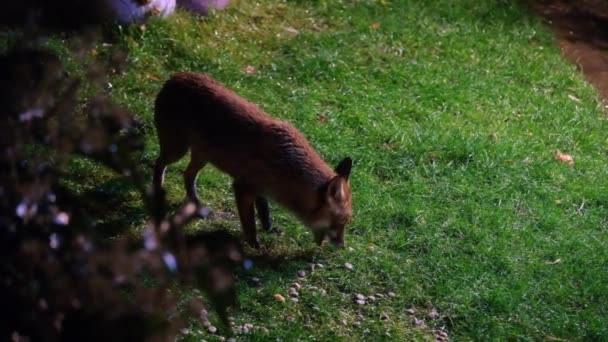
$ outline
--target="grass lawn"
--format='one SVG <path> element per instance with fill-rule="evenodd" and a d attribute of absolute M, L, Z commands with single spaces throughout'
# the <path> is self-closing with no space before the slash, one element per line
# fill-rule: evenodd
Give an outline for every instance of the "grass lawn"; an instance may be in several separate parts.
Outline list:
<path fill-rule="evenodd" d="M 154 98 L 163 82 L 173 71 L 205 71 L 273 115 L 293 122 L 332 165 L 347 155 L 355 160 L 351 181 L 354 193 L 354 219 L 347 233 L 347 250 L 315 247 L 310 233 L 288 213 L 274 207 L 275 223 L 287 232 L 283 237 L 261 235 L 263 252 L 249 251 L 254 261 L 253 270 L 239 272 L 239 309 L 234 315 L 236 323 L 265 328 L 238 335 L 239 340 L 364 340 L 373 341 L 434 340 L 433 329 L 444 327 L 453 340 L 608 340 L 608 138 L 608 123 L 594 92 L 573 67 L 563 61 L 548 31 L 527 10 L 511 1 L 478 0 L 390 1 L 354 1 L 242 0 L 203 20 L 185 13 L 122 31 L 119 42 L 130 50 L 127 73 L 110 77 L 112 97 L 138 114 L 148 132 L 146 162 L 154 161 L 158 148 L 152 122 Z M 191 230 L 223 227 L 239 233 L 229 178 L 208 167 L 199 175 L 199 195 L 221 218 L 193 223 Z M 139 198 L 131 196 L 111 174 L 88 164 L 74 171 L 86 176 L 82 188 L 101 186 L 117 200 L 118 211 L 135 231 L 144 224 Z M 184 198 L 181 174 L 187 159 L 169 168 L 166 185 L 173 204 Z M 286 294 L 293 281 L 302 283 L 299 303 L 274 301 L 274 293 Z M 397 296 L 361 306 L 353 302 L 353 295 L 392 292 Z M 184 340 L 217 339 L 194 321 Z M 574 157 L 574 166 L 554 160 L 556 149 Z M 297 278 L 298 269 L 308 272 L 304 281 Z M 414 317 L 425 323 L 416 325 Z"/>

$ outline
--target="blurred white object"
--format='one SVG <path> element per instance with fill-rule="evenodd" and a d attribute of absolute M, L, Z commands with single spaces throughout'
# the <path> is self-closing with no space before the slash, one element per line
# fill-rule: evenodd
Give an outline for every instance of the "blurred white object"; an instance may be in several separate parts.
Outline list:
<path fill-rule="evenodd" d="M 106 0 L 117 21 L 122 24 L 137 23 L 141 23 L 147 20 L 151 16 L 157 16 L 164 17 L 168 16 L 174 12 L 176 4 L 176 0 Z"/>

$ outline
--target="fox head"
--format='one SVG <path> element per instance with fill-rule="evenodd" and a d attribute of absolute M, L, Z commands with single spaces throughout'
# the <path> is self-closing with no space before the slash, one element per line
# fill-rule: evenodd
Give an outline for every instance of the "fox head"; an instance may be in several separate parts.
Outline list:
<path fill-rule="evenodd" d="M 314 236 L 315 242 L 320 245 L 326 237 L 335 245 L 342 247 L 344 246 L 344 241 L 345 227 L 352 217 L 351 198 L 351 191 L 349 183 L 349 177 L 352 165 L 352 159 L 347 157 L 339 163 L 335 170 L 336 174 L 326 185 L 320 189 L 321 204 L 318 208 L 311 226 Z"/>

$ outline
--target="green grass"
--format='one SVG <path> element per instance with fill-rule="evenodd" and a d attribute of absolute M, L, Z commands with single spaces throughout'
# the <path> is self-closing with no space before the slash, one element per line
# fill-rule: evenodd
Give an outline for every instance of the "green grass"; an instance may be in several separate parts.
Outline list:
<path fill-rule="evenodd" d="M 162 83 L 173 71 L 192 70 L 206 72 L 259 105 L 273 115 L 293 122 L 332 165 L 348 154 L 356 161 L 351 180 L 354 193 L 354 219 L 346 235 L 349 248 L 341 251 L 314 247 L 311 235 L 297 220 L 275 207 L 275 222 L 286 230 L 285 237 L 262 236 L 263 253 L 254 253 L 254 270 L 240 272 L 238 324 L 249 322 L 266 328 L 238 338 L 257 341 L 276 340 L 432 340 L 432 327 L 445 327 L 453 340 L 608 340 L 608 290 L 608 124 L 594 92 L 572 65 L 564 63 L 547 30 L 515 2 L 487 0 L 383 1 L 295 1 L 236 1 L 227 9 L 202 20 L 185 13 L 122 31 L 119 44 L 129 49 L 129 67 L 126 73 L 111 77 L 112 97 L 138 114 L 148 130 L 146 160 L 154 160 L 158 148 L 152 124 L 153 100 Z M 229 178 L 208 167 L 199 178 L 200 197 L 215 210 L 235 214 Z M 274 302 L 273 293 L 286 294 L 299 269 L 308 269 L 311 262 L 324 264 L 306 277 L 299 304 Z M 170 168 L 166 186 L 174 203 L 184 197 L 181 175 L 186 160 Z M 396 298 L 361 307 L 351 302 L 353 293 L 396 292 Z M 239 223 L 233 214 L 223 220 L 195 223 L 190 229 L 211 229 L 219 225 L 238 233 Z M 136 213 L 125 219 L 137 229 L 145 218 L 137 215 L 137 202 L 130 198 L 123 206 Z M 195 322 L 185 340 L 215 339 Z M 574 167 L 555 161 L 552 156 L 556 149 L 575 156 Z M 428 327 L 416 327 L 405 309 L 416 307 Z M 88 179 L 85 187 L 108 181 L 102 173 Z M 351 327 L 358 311 L 365 316 L 360 327 Z M 441 316 L 435 321 L 424 317 L 434 307 Z M 251 286 L 252 276 L 261 279 L 261 287 Z M 251 76 L 243 71 L 248 64 L 256 69 Z M 343 268 L 346 261 L 354 265 L 353 271 Z M 328 116 L 326 121 L 317 120 L 319 113 Z"/>

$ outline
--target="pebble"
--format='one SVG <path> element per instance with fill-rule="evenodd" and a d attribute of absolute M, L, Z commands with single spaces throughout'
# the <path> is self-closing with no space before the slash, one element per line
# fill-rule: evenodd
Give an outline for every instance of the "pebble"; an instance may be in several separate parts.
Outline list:
<path fill-rule="evenodd" d="M 370 252 L 374 252 L 375 251 L 375 247 L 371 246 L 370 246 L 366 249 Z"/>
<path fill-rule="evenodd" d="M 298 292 L 291 292 L 290 291 L 289 296 L 293 298 L 298 298 L 299 296 Z"/>
<path fill-rule="evenodd" d="M 362 320 L 366 318 L 361 314 L 360 313 L 356 315 L 356 317 L 358 320 Z"/>
<path fill-rule="evenodd" d="M 384 298 L 385 297 L 384 294 L 380 293 L 376 293 L 375 296 L 379 298 Z"/>
<path fill-rule="evenodd" d="M 346 263 L 345 262 L 344 267 L 350 270 L 351 270 L 355 267 L 350 263 Z"/>
<path fill-rule="evenodd" d="M 227 342 L 236 342 L 237 341 L 236 338 L 230 338 L 225 341 Z"/>
<path fill-rule="evenodd" d="M 210 333 L 214 334 L 219 330 L 214 326 L 211 325 L 207 327 L 207 329 Z"/>
<path fill-rule="evenodd" d="M 245 325 L 243 326 L 251 330 L 252 329 L 254 328 L 254 325 L 250 323 L 245 323 L 247 324 L 243 324 Z"/>
<path fill-rule="evenodd" d="M 207 320 L 208 318 L 208 311 L 205 309 L 201 309 L 199 314 L 201 319 L 203 320 Z"/>
<path fill-rule="evenodd" d="M 345 320 L 341 320 L 341 323 L 346 326 L 348 325 L 348 322 Z"/>
<path fill-rule="evenodd" d="M 291 301 L 295 303 L 298 303 L 299 301 L 299 299 L 295 297 L 290 298 Z"/>
<path fill-rule="evenodd" d="M 299 270 L 297 273 L 298 278 L 305 278 L 306 276 L 306 272 L 303 270 Z"/>
<path fill-rule="evenodd" d="M 365 300 L 365 296 L 361 294 L 356 294 L 354 297 L 355 300 Z"/>
<path fill-rule="evenodd" d="M 418 327 L 421 327 L 425 325 L 425 324 L 424 320 L 416 318 L 415 316 L 413 319 L 414 324 Z"/>
<path fill-rule="evenodd" d="M 202 323 L 203 326 L 208 328 L 209 327 L 211 326 L 211 322 L 207 320 L 204 320 Z"/>
<path fill-rule="evenodd" d="M 299 283 L 295 282 L 289 287 L 296 289 L 296 290 L 300 290 L 302 286 Z"/>
<path fill-rule="evenodd" d="M 323 264 L 317 263 L 316 266 L 318 268 L 324 268 L 325 266 Z"/>
<path fill-rule="evenodd" d="M 392 298 L 396 297 L 396 294 L 393 292 L 388 292 L 387 295 L 388 297 Z"/>
<path fill-rule="evenodd" d="M 435 320 L 439 318 L 440 316 L 440 315 L 437 311 L 437 310 L 433 308 L 426 316 L 428 319 Z"/>
<path fill-rule="evenodd" d="M 285 298 L 280 294 L 275 294 L 274 297 L 275 300 L 280 301 L 285 301 Z"/>
<path fill-rule="evenodd" d="M 372 295 L 371 295 L 367 297 L 367 300 L 371 302 L 375 302 L 376 300 L 376 298 Z"/>
<path fill-rule="evenodd" d="M 416 310 L 413 308 L 409 308 L 405 310 L 406 313 L 410 315 L 412 315 L 416 314 Z"/>
<path fill-rule="evenodd" d="M 355 303 L 359 305 L 365 305 L 366 301 L 365 303 L 365 300 L 356 300 Z"/>
<path fill-rule="evenodd" d="M 286 319 L 288 322 L 294 322 L 295 320 L 296 319 L 292 316 L 287 316 Z"/>
<path fill-rule="evenodd" d="M 352 323 L 352 326 L 355 327 L 360 327 L 361 323 L 357 321 L 356 321 Z"/>

